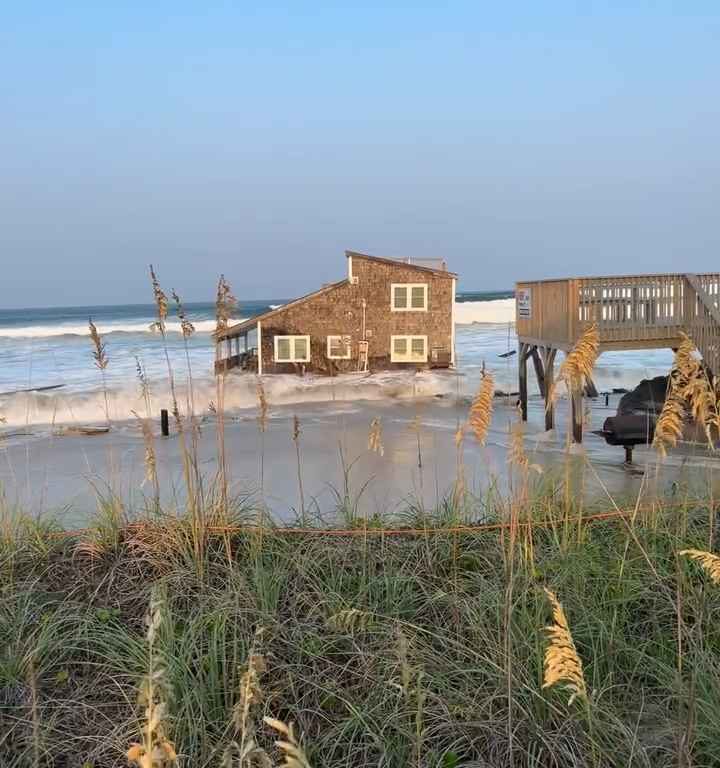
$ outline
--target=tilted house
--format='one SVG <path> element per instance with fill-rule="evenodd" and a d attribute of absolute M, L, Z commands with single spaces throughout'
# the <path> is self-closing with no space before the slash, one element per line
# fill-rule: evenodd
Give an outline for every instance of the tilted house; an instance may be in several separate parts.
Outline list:
<path fill-rule="evenodd" d="M 454 364 L 454 313 L 456 278 L 439 259 L 422 262 L 375 257 L 347 251 L 347 277 L 343 280 L 323 287 L 315 292 L 228 328 L 217 337 L 216 373 L 221 373 L 235 367 L 260 374 L 313 372 L 329 374 L 369 370 L 384 370 L 408 368 L 448 367 Z"/>

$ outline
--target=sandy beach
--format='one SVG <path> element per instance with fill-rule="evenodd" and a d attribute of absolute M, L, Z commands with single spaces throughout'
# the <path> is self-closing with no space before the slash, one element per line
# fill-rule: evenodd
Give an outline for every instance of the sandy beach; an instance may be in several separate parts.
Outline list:
<path fill-rule="evenodd" d="M 291 521 L 300 511 L 296 446 L 292 439 L 293 416 L 300 418 L 300 467 L 307 516 L 329 515 L 337 506 L 337 494 L 344 494 L 346 478 L 358 515 L 400 515 L 410 507 L 433 510 L 452 487 L 457 475 L 456 431 L 467 415 L 468 400 L 445 394 L 432 397 L 281 405 L 271 408 L 264 438 L 259 433 L 256 409 L 236 410 L 225 415 L 225 448 L 232 495 L 256 502 L 261 497 L 276 519 Z M 34 515 L 50 515 L 68 526 L 83 525 L 98 508 L 98 494 L 116 493 L 132 515 L 140 512 L 152 490 L 144 481 L 144 444 L 137 422 L 115 423 L 108 434 L 90 437 L 81 435 L 48 436 L 30 431 L 6 438 L 0 449 L 0 480 L 7 509 L 21 509 Z M 570 461 L 574 491 L 596 505 L 610 505 L 609 493 L 616 502 L 631 503 L 640 493 L 644 500 L 675 487 L 680 494 L 697 483 L 706 483 L 720 468 L 720 461 L 698 445 L 685 445 L 661 462 L 651 447 L 637 447 L 634 467 L 625 467 L 623 449 L 609 446 L 590 430 L 600 428 L 605 418 L 616 413 L 617 395 L 606 407 L 604 397 L 588 403 L 589 424 L 583 445 L 567 448 L 567 401 L 558 402 L 556 431 L 544 432 L 542 401 L 531 397 L 524 444 L 531 461 L 544 471 L 533 475 L 538 483 L 560 475 Z M 509 428 L 518 419 L 514 398 L 495 398 L 492 426 L 485 446 L 479 446 L 470 432 L 464 440 L 464 468 L 468 490 L 480 498 L 492 487 L 507 492 L 511 479 L 508 469 Z M 158 423 L 155 444 L 162 499 L 166 509 L 182 508 L 184 497 L 180 440 L 176 434 L 161 438 Z M 198 448 L 201 472 L 208 484 L 218 470 L 217 425 L 214 417 L 204 416 Z M 368 450 L 368 426 L 375 417 L 382 423 L 383 456 Z M 263 492 L 260 486 L 260 454 L 264 454 Z"/>

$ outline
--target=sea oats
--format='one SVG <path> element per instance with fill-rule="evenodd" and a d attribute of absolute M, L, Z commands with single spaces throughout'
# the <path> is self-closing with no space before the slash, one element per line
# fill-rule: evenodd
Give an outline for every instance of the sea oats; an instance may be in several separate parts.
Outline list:
<path fill-rule="evenodd" d="M 384 454 L 384 446 L 382 440 L 382 424 L 380 419 L 376 417 L 371 422 L 368 438 L 368 450 L 377 454 L 382 457 Z"/>
<path fill-rule="evenodd" d="M 549 688 L 558 685 L 570 691 L 571 695 L 568 704 L 572 703 L 577 698 L 587 700 L 587 691 L 583 673 L 582 662 L 578 653 L 562 606 L 554 593 L 546 587 L 544 590 L 553 610 L 553 624 L 545 628 L 548 640 L 544 661 L 544 677 L 543 688 Z"/>
<path fill-rule="evenodd" d="M 591 377 L 599 352 L 599 335 L 597 325 L 593 323 L 586 328 L 578 341 L 566 357 L 561 366 L 557 378 L 558 382 L 563 381 L 566 385 L 568 392 L 573 393 L 581 392 L 586 383 Z M 556 385 L 553 389 L 553 397 L 557 397 L 559 389 Z"/>
<path fill-rule="evenodd" d="M 258 421 L 259 430 L 264 433 L 267 428 L 269 407 L 264 386 L 262 379 L 258 376 L 256 387 L 259 408 Z"/>
<path fill-rule="evenodd" d="M 661 456 L 666 456 L 668 449 L 676 446 L 683 433 L 683 424 L 685 417 L 684 401 L 679 395 L 676 389 L 671 384 L 660 414 L 655 425 L 653 445 Z"/>
<path fill-rule="evenodd" d="M 483 369 L 480 387 L 471 404 L 468 418 L 468 422 L 476 438 L 481 445 L 485 445 L 492 418 L 494 390 L 494 379 L 491 373 Z"/>
<path fill-rule="evenodd" d="M 171 293 L 176 306 L 176 311 L 179 321 L 180 319 L 181 332 L 184 338 L 187 339 L 195 333 L 195 328 L 191 321 L 188 318 L 179 296 L 174 289 Z"/>
<path fill-rule="evenodd" d="M 164 623 L 166 610 L 164 595 L 158 586 L 152 588 L 149 610 L 145 618 L 148 670 L 139 687 L 138 703 L 144 710 L 144 721 L 142 726 L 141 741 L 132 744 L 126 754 L 128 762 L 140 768 L 169 768 L 175 765 L 177 757 L 173 743 L 166 736 L 167 704 L 167 694 L 168 690 L 164 658 L 156 646 L 158 635 Z"/>
<path fill-rule="evenodd" d="M 233 294 L 229 284 L 223 275 L 221 275 L 218 282 L 216 297 L 216 335 L 227 328 L 232 314 L 237 305 L 237 300 Z"/>
<path fill-rule="evenodd" d="M 103 371 L 107 368 L 109 361 L 106 351 L 106 348 L 98 331 L 91 318 L 88 321 L 90 335 L 93 346 L 93 357 L 97 368 Z"/>
<path fill-rule="evenodd" d="M 708 575 L 715 585 L 720 586 L 720 556 L 709 552 L 693 549 L 679 551 L 678 555 L 686 556 L 698 562 Z"/>
<path fill-rule="evenodd" d="M 157 485 L 157 465 L 153 429 L 151 419 L 142 417 L 133 410 L 133 415 L 139 420 L 143 437 L 144 445 L 144 456 L 145 476 L 142 485 L 148 482 Z"/>
<path fill-rule="evenodd" d="M 525 433 L 522 421 L 515 421 L 510 428 L 510 436 L 508 452 L 508 463 L 512 466 L 517 468 L 523 472 L 534 471 L 541 475 L 543 469 L 537 464 L 531 463 L 526 451 L 524 437 Z"/>
<path fill-rule="evenodd" d="M 328 617 L 326 622 L 328 627 L 333 630 L 339 632 L 343 632 L 347 634 L 353 634 L 358 630 L 364 631 L 371 625 L 373 617 L 371 613 L 355 608 L 348 608 L 340 611 Z"/>
<path fill-rule="evenodd" d="M 151 325 L 151 330 L 156 330 L 165 335 L 166 320 L 168 313 L 168 302 L 166 294 L 163 291 L 152 265 L 149 267 L 154 298 L 156 306 L 157 317 L 157 321 Z"/>
<path fill-rule="evenodd" d="M 284 760 L 281 764 L 281 768 L 312 768 L 312 767 L 294 732 L 294 727 L 292 723 L 287 724 L 277 719 L 267 716 L 262 719 L 268 726 L 279 733 L 282 738 L 274 742 L 283 756 Z"/>
<path fill-rule="evenodd" d="M 150 388 L 145 369 L 139 357 L 135 355 L 136 369 L 136 373 L 138 380 L 140 397 L 149 405 L 150 392 Z"/>

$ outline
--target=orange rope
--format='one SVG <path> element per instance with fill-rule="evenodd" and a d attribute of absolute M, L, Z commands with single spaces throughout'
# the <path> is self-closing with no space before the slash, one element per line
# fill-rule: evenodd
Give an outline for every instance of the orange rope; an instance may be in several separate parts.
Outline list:
<path fill-rule="evenodd" d="M 546 528 L 569 524 L 595 522 L 609 520 L 624 519 L 652 509 L 653 504 L 625 509 L 615 509 L 584 516 L 578 516 L 540 521 L 520 522 L 501 522 L 459 526 L 418 528 L 397 528 L 393 529 L 364 527 L 350 529 L 289 527 L 285 528 L 267 527 L 252 525 L 210 525 L 205 528 L 206 532 L 215 535 L 245 533 L 250 534 L 257 533 L 294 536 L 352 537 L 373 535 L 388 536 L 419 536 L 453 534 L 470 534 L 516 528 Z M 48 534 L 53 538 L 80 538 L 93 531 L 92 527 L 66 531 L 55 531 Z M 697 499 L 670 505 L 670 510 L 690 505 L 706 506 L 714 509 L 720 505 L 720 501 L 716 502 Z M 128 523 L 123 530 L 130 532 L 163 527 L 162 523 L 157 524 L 144 521 L 133 523 Z"/>

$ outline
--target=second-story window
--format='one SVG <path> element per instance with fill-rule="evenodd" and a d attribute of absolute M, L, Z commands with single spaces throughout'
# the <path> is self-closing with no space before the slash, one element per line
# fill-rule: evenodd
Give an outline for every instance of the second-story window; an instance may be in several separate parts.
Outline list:
<path fill-rule="evenodd" d="M 412 284 L 408 283 L 404 284 L 393 283 L 391 286 L 391 307 L 392 311 L 427 311 L 428 303 L 428 284 Z"/>

